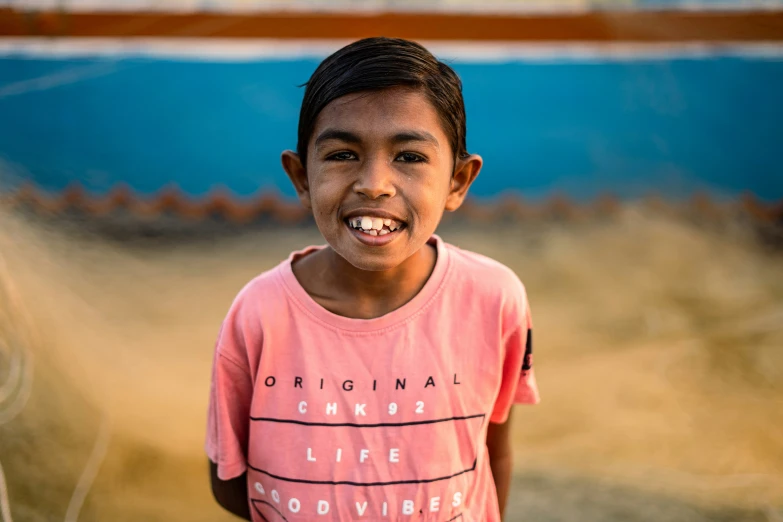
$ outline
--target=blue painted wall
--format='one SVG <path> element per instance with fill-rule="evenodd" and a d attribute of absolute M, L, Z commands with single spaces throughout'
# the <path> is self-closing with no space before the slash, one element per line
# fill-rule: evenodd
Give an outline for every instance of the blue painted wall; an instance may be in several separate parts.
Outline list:
<path fill-rule="evenodd" d="M 492 196 L 511 189 L 534 199 L 557 191 L 584 200 L 607 190 L 628 198 L 655 191 L 671 197 L 684 197 L 701 188 L 728 198 L 748 189 L 767 201 L 783 198 L 783 58 L 720 57 L 639 60 L 482 63 L 460 62 L 453 64 L 463 80 L 468 116 L 468 147 L 485 158 L 485 169 L 475 186 L 474 195 Z M 146 194 L 173 182 L 192 195 L 200 195 L 221 184 L 241 196 L 269 189 L 291 197 L 293 193 L 279 165 L 280 150 L 294 147 L 301 87 L 319 61 L 306 59 L 226 63 L 138 58 L 49 59 L 0 56 L 0 165 L 7 187 L 26 179 L 55 192 L 77 179 L 93 192 L 102 193 L 121 181 Z"/>

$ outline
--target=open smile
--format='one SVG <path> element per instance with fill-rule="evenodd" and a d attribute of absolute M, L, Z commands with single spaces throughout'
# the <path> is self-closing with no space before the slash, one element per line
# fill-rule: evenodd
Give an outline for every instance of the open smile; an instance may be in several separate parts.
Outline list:
<path fill-rule="evenodd" d="M 393 218 L 367 214 L 365 215 L 358 215 L 346 218 L 345 223 L 355 237 L 363 243 L 369 246 L 380 246 L 388 244 L 396 238 L 407 225 L 403 222 Z"/>

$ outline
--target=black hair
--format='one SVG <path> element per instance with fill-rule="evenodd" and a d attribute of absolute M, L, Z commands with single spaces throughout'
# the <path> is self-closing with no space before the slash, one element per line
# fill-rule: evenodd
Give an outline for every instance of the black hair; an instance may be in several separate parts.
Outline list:
<path fill-rule="evenodd" d="M 323 60 L 307 82 L 299 119 L 297 152 L 303 165 L 306 165 L 307 146 L 319 114 L 332 101 L 348 94 L 366 91 L 376 91 L 394 87 L 405 86 L 421 90 L 436 109 L 455 156 L 461 158 L 468 156 L 466 145 L 466 119 L 461 81 L 452 68 L 440 61 L 421 45 L 411 41 L 395 38 L 375 37 L 360 40 L 345 46 Z"/>

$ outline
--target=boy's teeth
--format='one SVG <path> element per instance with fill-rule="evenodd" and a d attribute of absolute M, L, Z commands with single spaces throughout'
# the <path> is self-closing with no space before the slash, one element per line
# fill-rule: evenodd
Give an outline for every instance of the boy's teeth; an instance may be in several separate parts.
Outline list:
<path fill-rule="evenodd" d="M 349 225 L 371 235 L 384 235 L 399 229 L 402 227 L 402 224 L 392 219 L 367 216 L 361 216 L 349 219 Z"/>

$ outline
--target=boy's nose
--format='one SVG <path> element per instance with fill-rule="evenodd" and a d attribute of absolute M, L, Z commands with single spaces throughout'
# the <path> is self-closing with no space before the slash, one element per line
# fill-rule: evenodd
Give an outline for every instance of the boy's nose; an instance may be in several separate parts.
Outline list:
<path fill-rule="evenodd" d="M 390 197 L 396 195 L 396 190 L 393 181 L 394 175 L 390 166 L 383 161 L 377 161 L 368 162 L 360 172 L 358 177 L 354 185 L 354 191 L 365 196 L 370 199 L 377 199 L 384 196 Z"/>

